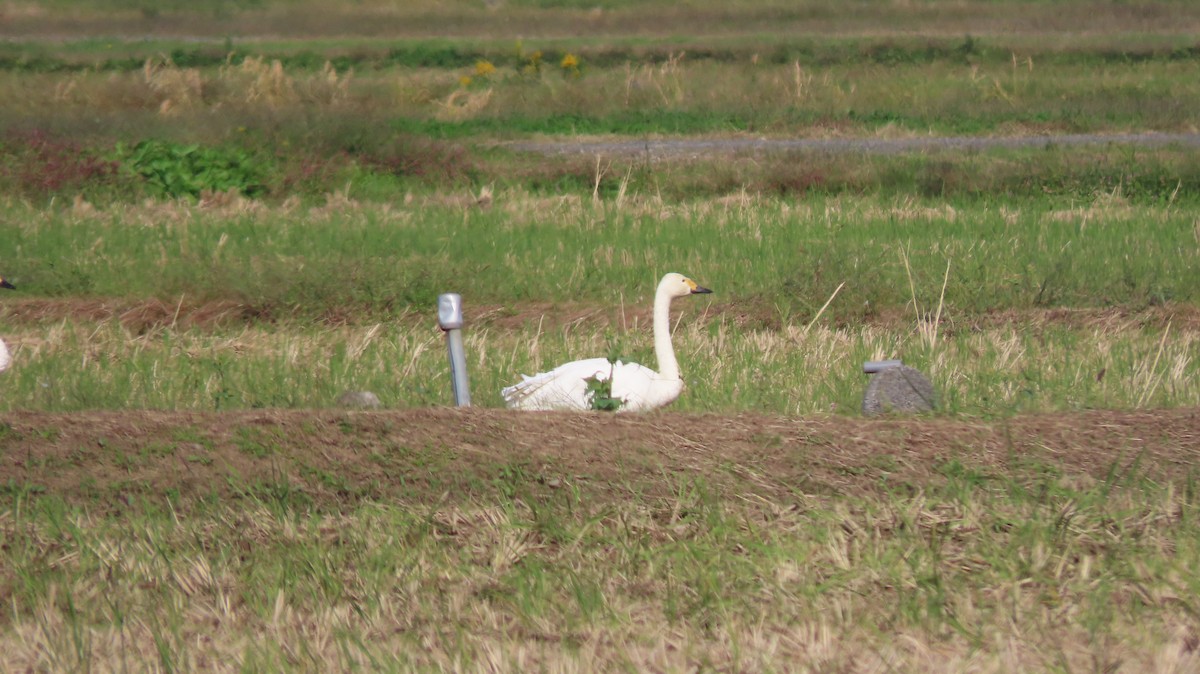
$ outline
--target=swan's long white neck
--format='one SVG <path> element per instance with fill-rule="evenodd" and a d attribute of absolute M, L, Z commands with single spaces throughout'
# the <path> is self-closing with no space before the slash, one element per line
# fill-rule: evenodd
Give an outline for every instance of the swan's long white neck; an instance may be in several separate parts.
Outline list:
<path fill-rule="evenodd" d="M 672 296 L 660 283 L 656 293 L 653 314 L 653 327 L 655 350 L 659 375 L 664 379 L 680 379 L 680 372 L 671 341 L 669 313 Z"/>

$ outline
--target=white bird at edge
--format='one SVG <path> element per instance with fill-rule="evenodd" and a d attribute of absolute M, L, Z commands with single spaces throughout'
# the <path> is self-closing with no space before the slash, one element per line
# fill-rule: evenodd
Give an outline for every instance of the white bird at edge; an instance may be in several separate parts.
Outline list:
<path fill-rule="evenodd" d="M 0 338 L 0 372 L 7 370 L 11 364 L 12 358 L 6 343 Z M 0 276 L 0 288 L 15 289 L 15 286 L 5 279 Z"/>
<path fill-rule="evenodd" d="M 669 321 L 670 304 L 674 298 L 713 292 L 681 274 L 668 272 L 662 279 L 656 289 L 653 313 L 653 332 L 658 371 L 639 364 L 614 361 L 602 357 L 569 362 L 550 371 L 530 376 L 522 375 L 523 381 L 501 391 L 508 408 L 526 410 L 593 410 L 595 391 L 588 381 L 610 382 L 611 397 L 621 402 L 617 411 L 645 411 L 665 406 L 677 399 L 685 388 L 671 341 Z"/>

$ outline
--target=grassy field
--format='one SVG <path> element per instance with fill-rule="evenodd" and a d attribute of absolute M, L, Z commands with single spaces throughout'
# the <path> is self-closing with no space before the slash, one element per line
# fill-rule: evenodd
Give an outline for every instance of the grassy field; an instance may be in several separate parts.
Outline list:
<path fill-rule="evenodd" d="M 0 273 L 18 287 L 0 297 L 0 332 L 15 356 L 0 391 L 0 671 L 672 671 L 1187 672 L 1200 670 L 1196 449 L 1200 431 L 1200 160 L 1190 147 L 1109 145 L 881 154 L 773 151 L 673 157 L 544 155 L 513 150 L 509 141 L 676 138 L 882 138 L 1198 131 L 1200 6 L 1190 2 L 712 0 L 247 2 L 204 0 L 178 8 L 128 0 L 59 0 L 0 7 Z M 570 359 L 612 355 L 653 365 L 649 307 L 657 278 L 683 271 L 715 293 L 676 302 L 671 327 L 687 389 L 671 410 L 644 415 L 514 414 L 501 409 L 500 387 Z M 898 358 L 930 375 L 940 409 L 920 418 L 862 419 L 863 360 Z M 452 410 L 444 342 L 433 312 L 438 293 L 462 293 L 473 410 Z M 385 410 L 339 409 L 342 392 L 377 393 Z"/>
<path fill-rule="evenodd" d="M 460 292 L 467 301 L 469 365 L 478 404 L 499 405 L 498 390 L 518 377 L 575 358 L 599 355 L 652 360 L 648 313 L 654 282 L 664 272 L 681 268 L 717 291 L 713 298 L 680 304 L 675 337 L 690 388 L 682 409 L 732 412 L 748 408 L 791 414 L 856 408 L 863 359 L 901 357 L 934 377 L 949 412 L 984 416 L 1034 410 L 1195 405 L 1200 399 L 1196 374 L 1195 311 L 1200 284 L 1194 215 L 1176 206 L 1135 206 L 1107 196 L 1079 208 L 1053 208 L 1043 201 L 951 204 L 913 199 L 707 200 L 676 204 L 631 197 L 620 203 L 497 192 L 488 208 L 420 202 L 395 206 L 346 202 L 339 208 L 254 209 L 239 201 L 222 209 L 174 205 L 40 211 L 13 208 L 5 216 L 18 224 L 3 244 L 13 277 L 27 290 L 9 294 L 6 312 L 21 321 L 5 334 L 23 364 L 8 377 L 5 409 L 321 407 L 349 388 L 373 390 L 396 408 L 445 403 L 445 353 L 431 313 L 439 292 Z"/>
<path fill-rule="evenodd" d="M 1196 664 L 1197 524 L 1194 474 L 1178 472 L 1195 461 L 1195 412 L 1031 416 L 1000 424 L 665 414 L 652 419 L 587 415 L 530 415 L 442 409 L 400 414 L 260 411 L 211 415 L 145 414 L 9 415 L 0 447 L 32 456 L 3 516 L 5 614 L 0 661 L 6 668 L 56 671 L 142 669 L 254 671 L 573 671 L 722 669 L 764 671 L 1192 671 Z"/>

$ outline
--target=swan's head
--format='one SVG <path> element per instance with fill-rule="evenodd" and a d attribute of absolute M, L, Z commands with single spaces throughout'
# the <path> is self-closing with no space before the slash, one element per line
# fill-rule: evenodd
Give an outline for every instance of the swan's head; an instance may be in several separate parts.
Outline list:
<path fill-rule="evenodd" d="M 671 297 L 683 297 L 692 294 L 702 294 L 711 293 L 712 291 L 699 285 L 694 281 L 684 275 L 677 273 L 667 273 L 660 282 L 659 287 L 659 292 L 665 292 Z"/>
<path fill-rule="evenodd" d="M 0 288 L 15 289 L 15 286 L 10 283 L 6 278 L 0 277 Z"/>

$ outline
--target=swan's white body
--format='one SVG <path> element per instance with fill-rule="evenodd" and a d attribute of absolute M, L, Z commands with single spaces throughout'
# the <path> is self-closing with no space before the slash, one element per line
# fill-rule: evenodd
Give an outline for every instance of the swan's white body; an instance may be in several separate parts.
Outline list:
<path fill-rule="evenodd" d="M 680 274 L 668 273 L 660 282 L 656 291 L 653 318 L 653 331 L 658 371 L 636 363 L 612 362 L 605 358 L 594 358 L 570 362 L 549 371 L 532 376 L 522 375 L 524 381 L 501 390 L 508 408 L 527 410 L 593 410 L 593 391 L 589 389 L 589 380 L 610 381 L 611 397 L 621 402 L 617 411 L 626 412 L 646 411 L 667 405 L 677 399 L 685 388 L 670 339 L 669 316 L 670 303 L 675 297 L 712 292 Z"/>
<path fill-rule="evenodd" d="M 0 338 L 0 372 L 7 370 L 10 366 L 12 362 L 12 358 L 6 343 Z M 0 277 L 0 288 L 16 289 L 11 283 Z"/>

